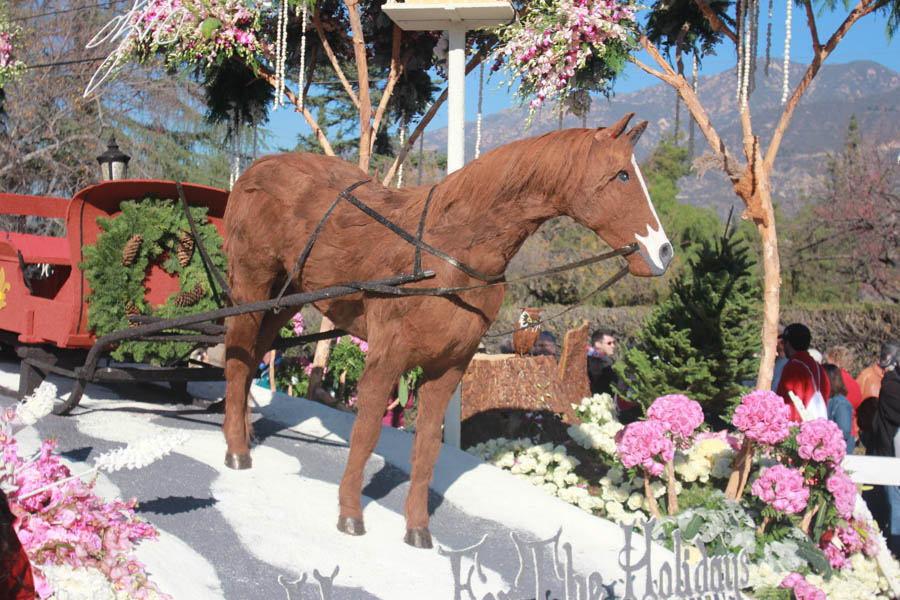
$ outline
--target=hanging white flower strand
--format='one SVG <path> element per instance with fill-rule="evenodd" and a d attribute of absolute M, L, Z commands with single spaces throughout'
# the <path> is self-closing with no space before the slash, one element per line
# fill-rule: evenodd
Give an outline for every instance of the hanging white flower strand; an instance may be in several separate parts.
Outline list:
<path fill-rule="evenodd" d="M 97 471 L 113 472 L 122 469 L 137 469 L 148 465 L 163 457 L 185 442 L 190 436 L 186 431 L 175 431 L 170 433 L 164 433 L 151 438 L 145 438 L 129 444 L 125 447 L 112 450 L 101 455 L 96 459 L 93 467 L 83 472 L 52 483 L 32 491 L 25 495 L 16 497 L 19 502 L 43 492 L 53 487 L 75 479 L 83 477 Z"/>
<path fill-rule="evenodd" d="M 783 75 L 782 104 L 786 104 L 789 94 L 789 77 L 790 61 L 789 57 L 790 53 L 791 28 L 792 8 L 792 0 L 787 0 L 785 27 L 785 44 L 783 64 Z"/>
<path fill-rule="evenodd" d="M 768 77 L 769 71 L 769 65 L 771 58 L 770 49 L 771 51 L 771 41 L 773 13 L 773 0 L 769 0 L 768 5 L 768 15 L 767 32 L 766 49 L 765 72 L 766 77 Z"/>
<path fill-rule="evenodd" d="M 475 159 L 479 158 L 482 138 L 482 118 L 483 96 L 483 85 L 484 63 L 482 62 L 479 66 L 479 81 L 478 94 L 477 109 L 476 130 L 475 151 L 474 155 Z"/>
<path fill-rule="evenodd" d="M 240 175 L 240 153 L 241 149 L 240 138 L 241 133 L 240 128 L 240 119 L 238 110 L 235 106 L 233 114 L 233 121 L 231 135 L 231 147 L 232 161 L 229 179 L 229 189 L 232 189 Z"/>
<path fill-rule="evenodd" d="M 288 8 L 289 0 L 281 0 L 278 6 L 278 16 L 276 28 L 277 32 L 276 43 L 276 54 L 275 58 L 276 64 L 276 75 L 275 97 L 273 106 L 273 110 L 277 110 L 279 106 L 284 106 L 285 70 L 287 26 L 288 16 Z"/>
<path fill-rule="evenodd" d="M 737 5 L 737 21 L 736 26 L 737 32 L 737 42 L 736 46 L 737 54 L 736 74 L 737 78 L 737 83 L 735 100 L 739 105 L 742 97 L 743 75 L 743 68 L 744 62 L 743 60 L 744 48 L 746 4 L 747 0 L 738 0 Z"/>
<path fill-rule="evenodd" d="M 57 387 L 48 381 L 43 381 L 30 397 L 27 397 L 23 403 L 18 405 L 15 412 L 16 416 L 24 425 L 28 426 L 32 425 L 45 416 L 51 413 L 57 397 Z"/>
<path fill-rule="evenodd" d="M 305 89 L 305 71 L 306 67 L 305 63 L 306 51 L 307 25 L 307 20 L 308 6 L 306 0 L 301 0 L 301 33 L 300 56 L 300 60 L 298 84 L 298 95 L 299 107 L 302 112 L 305 102 L 304 87 Z"/>
<path fill-rule="evenodd" d="M 407 127 L 405 117 L 400 127 L 399 136 L 399 145 L 402 149 L 405 144 L 406 131 Z M 405 161 L 400 163 L 398 169 L 397 188 L 400 188 L 402 186 L 403 176 L 403 169 Z"/>

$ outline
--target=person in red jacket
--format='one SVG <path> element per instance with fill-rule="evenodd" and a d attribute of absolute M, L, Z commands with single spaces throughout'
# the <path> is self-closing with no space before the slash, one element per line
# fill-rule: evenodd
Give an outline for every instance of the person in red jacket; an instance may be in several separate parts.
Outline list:
<path fill-rule="evenodd" d="M 812 358 L 808 352 L 811 340 L 811 333 L 805 325 L 797 323 L 786 326 L 782 334 L 783 344 L 787 360 L 776 392 L 785 399 L 791 410 L 791 419 L 798 422 L 802 420 L 789 395 L 790 391 L 799 397 L 806 409 L 812 412 L 814 418 L 827 418 L 827 399 L 830 395 L 830 385 L 829 380 L 822 366 Z"/>
<path fill-rule="evenodd" d="M 863 398 L 859 385 L 847 369 L 853 362 L 853 354 L 851 350 L 845 346 L 838 345 L 828 348 L 825 354 L 825 362 L 835 365 L 839 367 L 842 381 L 847 390 L 846 397 L 850 404 L 853 410 L 852 434 L 854 438 L 858 438 L 857 413 L 857 409 L 862 402 Z"/>
<path fill-rule="evenodd" d="M 35 594 L 33 576 L 28 558 L 18 538 L 13 526 L 15 518 L 10 509 L 5 494 L 0 490 L 0 600 L 34 600 Z"/>

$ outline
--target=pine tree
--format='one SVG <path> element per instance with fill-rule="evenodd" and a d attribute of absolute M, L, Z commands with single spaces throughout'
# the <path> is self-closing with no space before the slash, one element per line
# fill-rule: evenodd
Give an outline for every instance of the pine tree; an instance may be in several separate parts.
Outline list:
<path fill-rule="evenodd" d="M 759 291 L 751 274 L 752 263 L 745 244 L 727 233 L 718 240 L 704 243 L 684 273 L 672 283 L 670 296 L 655 309 L 640 332 L 636 346 L 625 350 L 615 367 L 620 376 L 630 384 L 629 394 L 645 409 L 658 397 L 666 394 L 683 393 L 702 404 L 708 416 L 721 415 L 747 391 L 742 382 L 753 379 L 758 363 L 760 344 L 758 328 L 759 310 Z"/>

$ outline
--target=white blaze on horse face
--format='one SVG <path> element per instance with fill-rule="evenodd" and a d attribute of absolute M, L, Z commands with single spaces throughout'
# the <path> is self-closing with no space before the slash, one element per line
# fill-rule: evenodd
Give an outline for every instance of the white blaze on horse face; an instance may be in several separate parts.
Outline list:
<path fill-rule="evenodd" d="M 631 163 L 638 178 L 654 222 L 647 224 L 647 235 L 634 234 L 640 246 L 639 252 L 648 264 L 653 275 L 660 275 L 665 272 L 673 256 L 672 246 L 663 228 L 653 205 L 644 178 L 634 155 L 632 154 Z"/>

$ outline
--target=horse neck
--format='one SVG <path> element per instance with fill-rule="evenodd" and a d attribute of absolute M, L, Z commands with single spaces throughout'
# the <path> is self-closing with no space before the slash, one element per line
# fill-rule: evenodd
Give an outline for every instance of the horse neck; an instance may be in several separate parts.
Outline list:
<path fill-rule="evenodd" d="M 465 248 L 478 248 L 478 254 L 493 263 L 491 272 L 502 272 L 527 238 L 547 220 L 562 215 L 564 200 L 575 192 L 582 172 L 578 159 L 586 157 L 589 146 L 589 130 L 563 130 L 515 142 L 493 149 L 482 157 L 446 177 L 436 189 L 440 191 L 439 226 L 452 227 L 457 234 L 457 246 Z"/>

